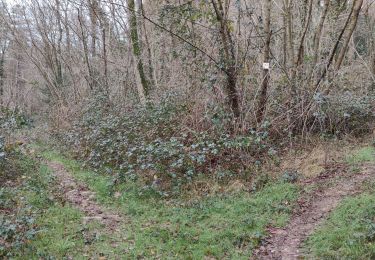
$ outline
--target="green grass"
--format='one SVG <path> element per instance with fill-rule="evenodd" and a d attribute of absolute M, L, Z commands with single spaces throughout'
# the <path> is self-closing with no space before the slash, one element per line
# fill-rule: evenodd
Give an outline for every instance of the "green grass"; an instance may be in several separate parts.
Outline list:
<path fill-rule="evenodd" d="M 363 184 L 362 188 L 364 192 L 360 195 L 344 199 L 336 209 L 331 213 L 329 217 L 306 241 L 306 249 L 312 258 L 325 259 L 375 259 L 375 182 L 372 182 Z M 346 162 L 350 165 L 352 170 L 360 171 L 359 167 L 361 163 L 370 162 L 375 162 L 375 148 L 368 146 L 356 150 L 346 157 Z"/>
<path fill-rule="evenodd" d="M 78 251 L 84 246 L 82 234 L 79 234 L 82 213 L 78 210 L 68 206 L 63 207 L 59 205 L 57 206 L 53 206 L 47 209 L 41 217 L 40 215 L 37 223 L 41 229 L 36 238 L 31 244 L 35 251 L 28 256 L 36 257 L 39 256 L 46 257 L 50 256 L 59 257 L 63 257 Z"/>
<path fill-rule="evenodd" d="M 265 234 L 265 227 L 269 224 L 280 226 L 284 225 L 290 212 L 290 208 L 288 204 L 296 198 L 296 188 L 290 184 L 277 184 L 269 186 L 254 196 L 245 193 L 234 196 L 207 199 L 188 206 L 167 206 L 160 203 L 153 206 L 145 204 L 140 208 L 131 203 L 125 204 L 128 200 L 126 194 L 122 198 L 124 212 L 136 219 L 127 229 L 128 233 L 133 234 L 132 238 L 135 242 L 135 246 L 131 256 L 151 257 L 157 255 L 166 258 L 182 258 L 201 259 L 205 256 L 236 258 L 249 257 L 251 251 Z"/>
<path fill-rule="evenodd" d="M 110 245 L 101 242 L 101 236 L 100 232 L 102 227 L 97 223 L 93 223 L 86 225 L 82 225 L 82 212 L 72 207 L 61 199 L 61 195 L 55 188 L 57 186 L 49 168 L 27 157 L 20 154 L 16 154 L 9 159 L 11 166 L 13 176 L 11 185 L 1 185 L 0 190 L 0 237 L 6 238 L 8 246 L 4 246 L 0 243 L 0 258 L 5 257 L 13 259 L 61 259 L 71 256 L 83 256 L 90 253 L 93 257 L 100 255 L 95 248 L 96 243 L 105 244 L 108 248 Z M 104 241 L 111 241 L 109 238 Z M 86 243 L 91 240 L 90 244 Z"/>
<path fill-rule="evenodd" d="M 322 259 L 375 259 L 375 225 L 374 221 L 375 211 L 375 194 L 365 193 L 358 196 L 345 199 L 335 211 L 331 215 L 327 221 L 308 239 L 306 244 L 308 249 L 315 258 Z"/>
<path fill-rule="evenodd" d="M 96 241 L 89 248 L 85 247 L 86 253 L 76 254 L 76 256 L 86 254 L 92 256 L 103 255 L 109 259 L 121 254 L 124 259 L 146 258 L 179 259 L 203 259 L 206 255 L 222 259 L 248 259 L 253 249 L 265 235 L 265 229 L 267 225 L 281 226 L 285 225 L 291 212 L 292 205 L 298 196 L 298 190 L 295 185 L 281 182 L 269 185 L 255 194 L 243 193 L 235 195 L 210 197 L 192 202 L 177 199 L 168 201 L 158 199 L 138 185 L 132 182 L 114 186 L 111 176 L 101 174 L 83 170 L 77 162 L 65 158 L 56 152 L 44 151 L 43 157 L 53 161 L 61 162 L 78 179 L 86 183 L 92 190 L 96 191 L 98 201 L 114 210 L 118 210 L 125 216 L 126 222 L 120 228 L 119 232 L 108 234 L 103 230 L 97 231 L 102 234 L 100 239 Z M 50 246 L 50 250 L 58 255 L 62 255 L 58 248 L 54 249 Z M 121 195 L 117 199 L 112 195 L 119 191 Z M 81 248 L 80 242 L 76 242 L 76 247 Z M 68 251 L 74 250 L 67 243 Z M 50 242 L 54 243 L 55 239 L 50 236 Z"/>
<path fill-rule="evenodd" d="M 366 146 L 368 147 L 364 147 L 355 151 L 346 158 L 347 163 L 351 164 L 349 165 L 354 165 L 366 162 L 374 162 L 375 160 L 375 148 L 370 146 Z"/>
<path fill-rule="evenodd" d="M 49 201 L 48 197 L 44 191 L 50 180 L 44 176 L 37 163 L 17 152 L 14 152 L 8 155 L 7 163 L 3 172 L 2 181 L 0 188 L 0 237 L 4 238 L 6 243 L 0 245 L 0 257 L 13 256 L 20 252 L 26 247 L 30 240 L 34 238 L 38 231 L 38 227 L 35 222 L 38 216 L 39 206 L 42 204 L 48 205 Z"/>
<path fill-rule="evenodd" d="M 150 259 L 203 259 L 210 256 L 219 259 L 248 259 L 251 255 L 252 251 L 266 234 L 265 228 L 270 225 L 277 226 L 285 225 L 290 215 L 293 204 L 298 197 L 299 192 L 297 186 L 288 183 L 278 182 L 272 183 L 256 193 L 241 193 L 233 195 L 223 194 L 192 201 L 180 199 L 162 200 L 150 191 L 136 183 L 130 182 L 119 184 L 114 184 L 112 176 L 83 169 L 80 163 L 45 148 L 41 155 L 46 159 L 62 163 L 76 179 L 86 183 L 90 189 L 96 192 L 96 198 L 99 203 L 115 211 L 119 211 L 124 217 L 124 222 L 116 232 L 108 231 L 98 223 L 81 226 L 83 215 L 80 211 L 60 202 L 57 196 L 51 195 L 52 177 L 47 167 L 43 166 L 39 169 L 39 179 L 30 178 L 27 183 L 36 191 L 27 194 L 27 202 L 42 213 L 35 216 L 38 232 L 27 248 L 22 251 L 19 258 L 34 259 L 52 257 L 59 259 L 71 256 L 77 259 L 97 258 L 101 256 L 111 259 L 120 256 L 124 259 L 135 259 L 139 258 Z M 306 241 L 306 247 L 312 257 L 323 259 L 370 259 L 375 257 L 375 226 L 374 222 L 375 210 L 375 184 L 369 184 L 365 194 L 344 200 L 323 225 Z M 364 162 L 374 161 L 374 148 L 366 147 L 353 152 L 347 159 L 347 163 L 354 166 Z"/>

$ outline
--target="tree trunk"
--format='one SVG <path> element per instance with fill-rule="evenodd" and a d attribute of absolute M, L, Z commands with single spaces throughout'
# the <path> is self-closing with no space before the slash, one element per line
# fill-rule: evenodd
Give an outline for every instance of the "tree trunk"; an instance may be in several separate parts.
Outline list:
<path fill-rule="evenodd" d="M 328 12 L 330 4 L 330 0 L 324 0 L 324 5 L 321 17 L 320 18 L 319 23 L 315 32 L 313 40 L 313 54 L 311 68 L 309 74 L 310 80 L 313 76 L 314 71 L 316 64 L 317 66 L 318 59 L 320 52 L 320 43 L 324 25 Z"/>
<path fill-rule="evenodd" d="M 56 5 L 56 15 L 58 26 L 58 35 L 57 44 L 53 44 L 53 49 L 55 54 L 56 74 L 55 79 L 56 77 L 56 85 L 60 87 L 61 88 L 64 86 L 63 71 L 61 60 L 62 58 L 62 48 L 63 34 L 62 19 L 60 2 L 61 1 L 57 0 L 55 1 Z"/>
<path fill-rule="evenodd" d="M 283 62 L 284 70 L 287 71 L 288 61 L 288 57 L 287 40 L 288 38 L 287 23 L 286 15 L 284 14 L 282 15 L 283 29 L 283 45 L 282 43 L 283 49 Z"/>
<path fill-rule="evenodd" d="M 367 29 L 369 32 L 369 34 L 367 38 L 367 42 L 369 53 L 369 57 L 370 69 L 373 76 L 374 78 L 375 76 L 375 32 L 373 29 L 375 26 L 375 17 L 373 17 L 373 15 L 369 13 L 370 8 L 372 4 L 375 4 L 375 1 L 371 3 L 367 4 L 365 11 L 364 9 L 364 14 L 367 27 Z"/>
<path fill-rule="evenodd" d="M 146 97 L 142 83 L 141 77 L 140 76 L 139 69 L 136 64 L 138 63 L 137 59 L 136 59 L 135 55 L 132 55 L 133 59 L 134 67 L 135 82 L 138 94 L 139 100 L 142 106 L 145 107 L 146 105 L 147 100 Z"/>
<path fill-rule="evenodd" d="M 319 78 L 316 84 L 317 87 L 325 77 L 326 76 L 329 69 L 339 48 L 340 43 L 349 25 L 353 26 L 353 21 L 351 18 L 355 11 L 355 7 L 356 8 L 359 2 L 362 7 L 363 0 L 354 0 L 353 7 L 352 7 L 344 26 L 342 29 L 330 54 L 327 64 L 324 69 L 322 74 Z M 349 42 L 349 40 L 348 40 L 345 48 L 345 43 L 343 47 L 341 47 L 345 50 L 344 52 L 342 48 L 341 50 L 342 54 L 339 57 L 342 55 L 342 59 L 345 54 L 346 49 Z M 352 32 L 351 33 L 349 38 L 350 40 L 351 35 L 353 32 L 356 24 L 360 9 L 360 6 L 359 8 L 357 18 L 355 18 L 355 24 Z M 341 59 L 340 64 L 336 63 L 336 69 L 339 69 L 341 65 L 342 60 Z"/>
<path fill-rule="evenodd" d="M 294 64 L 294 55 L 295 57 L 294 50 L 294 46 L 293 31 L 293 27 L 292 8 L 292 0 L 284 0 L 284 4 L 285 20 L 286 24 L 284 25 L 286 28 L 287 41 L 286 44 L 287 47 L 288 65 L 289 68 L 292 69 Z"/>
<path fill-rule="evenodd" d="M 153 57 L 149 40 L 148 34 L 146 30 L 146 27 L 143 16 L 145 15 L 144 12 L 142 0 L 137 0 L 137 7 L 138 11 L 142 13 L 142 17 L 138 20 L 140 24 L 140 28 L 142 28 L 145 41 L 145 45 L 144 45 L 146 49 L 148 66 L 148 78 L 150 82 L 153 86 L 156 86 L 157 82 L 155 72 L 154 74 L 153 61 Z"/>
<path fill-rule="evenodd" d="M 340 69 L 342 63 L 348 48 L 349 43 L 353 33 L 356 27 L 359 15 L 363 2 L 363 0 L 354 0 L 354 2 L 352 8 L 352 16 L 349 24 L 348 25 L 349 28 L 348 33 L 345 39 L 342 47 L 339 52 L 337 60 L 335 64 L 335 69 L 338 70 Z"/>
<path fill-rule="evenodd" d="M 133 54 L 135 59 L 137 70 L 139 74 L 140 82 L 142 86 L 144 95 L 147 100 L 147 96 L 148 97 L 150 89 L 149 83 L 147 79 L 144 71 L 144 67 L 141 56 L 142 51 L 141 48 L 139 40 L 138 29 L 137 12 L 135 9 L 135 1 L 133 0 L 128 0 L 128 9 L 130 10 L 129 21 L 128 21 L 130 29 L 130 38 L 131 38 Z M 141 96 L 140 99 L 142 99 Z"/>
<path fill-rule="evenodd" d="M 94 58 L 96 55 L 96 45 L 97 35 L 98 15 L 98 10 L 99 4 L 97 0 L 89 0 L 89 10 L 91 25 L 91 54 Z"/>
<path fill-rule="evenodd" d="M 109 93 L 108 76 L 108 63 L 107 44 L 107 32 L 105 24 L 102 29 L 102 36 L 103 54 L 102 52 L 104 71 L 104 89 L 107 96 L 108 97 L 109 97 Z"/>
<path fill-rule="evenodd" d="M 235 118 L 239 118 L 241 113 L 240 110 L 239 99 L 237 89 L 237 78 L 236 61 L 233 42 L 228 25 L 227 21 L 225 19 L 225 14 L 223 6 L 221 0 L 211 0 L 212 5 L 214 9 L 216 16 L 220 26 L 220 32 L 221 42 L 223 49 L 223 55 L 224 71 L 226 75 L 226 90 L 228 97 L 230 107 Z"/>
<path fill-rule="evenodd" d="M 78 19 L 80 27 L 81 32 L 82 42 L 83 48 L 84 58 L 88 71 L 88 77 L 89 77 L 87 81 L 90 89 L 91 91 L 97 88 L 94 86 L 97 84 L 96 83 L 94 79 L 93 71 L 91 67 L 91 63 L 90 63 L 88 46 L 87 42 L 87 38 L 84 32 L 84 27 L 81 12 L 78 8 Z"/>
<path fill-rule="evenodd" d="M 4 93 L 4 83 L 5 73 L 4 69 L 5 57 L 5 48 L 3 48 L 0 59 L 0 109 L 3 105 Z"/>
<path fill-rule="evenodd" d="M 264 66 L 263 71 L 263 78 L 262 85 L 260 93 L 257 114 L 257 122 L 260 123 L 263 121 L 267 103 L 268 87 L 270 78 L 269 69 L 268 67 Z M 272 31 L 271 30 L 271 1 L 273 0 L 267 0 L 266 5 L 265 19 L 265 23 L 264 32 L 266 36 L 266 39 L 264 47 L 264 54 L 263 61 L 265 63 L 270 63 L 270 48 Z"/>
<path fill-rule="evenodd" d="M 304 55 L 304 49 L 306 36 L 311 22 L 312 16 L 313 0 L 310 0 L 308 10 L 307 18 L 305 21 L 304 29 L 301 38 L 298 50 L 298 53 L 296 58 L 295 65 L 297 67 L 301 65 L 303 61 Z"/>

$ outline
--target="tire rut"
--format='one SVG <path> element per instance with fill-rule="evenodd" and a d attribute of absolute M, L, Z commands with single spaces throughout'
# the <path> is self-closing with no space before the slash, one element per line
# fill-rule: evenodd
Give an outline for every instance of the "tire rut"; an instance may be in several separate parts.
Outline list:
<path fill-rule="evenodd" d="M 65 168 L 61 163 L 47 161 L 46 164 L 53 172 L 53 174 L 57 179 L 59 187 L 61 190 L 64 198 L 67 202 L 71 204 L 76 208 L 82 211 L 86 215 L 83 219 L 83 223 L 88 223 L 93 221 L 97 221 L 103 224 L 107 228 L 112 231 L 117 230 L 118 226 L 122 219 L 120 215 L 105 208 L 98 204 L 95 200 L 95 192 L 89 190 L 87 186 L 82 183 L 78 182 Z"/>

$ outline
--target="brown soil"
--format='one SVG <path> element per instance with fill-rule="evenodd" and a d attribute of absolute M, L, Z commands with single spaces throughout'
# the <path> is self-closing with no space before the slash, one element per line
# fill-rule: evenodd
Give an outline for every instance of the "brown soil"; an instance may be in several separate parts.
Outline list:
<path fill-rule="evenodd" d="M 93 221 L 97 221 L 101 223 L 106 226 L 109 230 L 116 230 L 119 224 L 121 217 L 116 213 L 104 208 L 98 204 L 95 200 L 95 193 L 89 190 L 84 184 L 77 182 L 65 168 L 62 164 L 56 162 L 52 162 L 48 161 L 50 162 L 46 162 L 47 166 L 51 168 L 59 184 L 59 187 L 66 201 L 85 213 L 85 216 L 82 222 L 87 223 Z"/>
<path fill-rule="evenodd" d="M 255 252 L 254 259 L 303 259 L 303 254 L 300 248 L 303 242 L 339 203 L 344 197 L 357 194 L 361 191 L 361 184 L 365 181 L 375 176 L 375 168 L 373 164 L 372 166 L 366 166 L 361 173 L 344 177 L 337 181 L 333 185 L 326 187 L 322 185 L 318 190 L 314 191 L 315 194 L 309 198 L 308 202 L 299 200 L 300 206 L 293 215 L 288 225 L 284 228 L 269 228 L 270 235 L 266 240 L 263 246 Z M 303 186 L 312 183 L 325 183 L 329 177 L 323 175 L 315 179 L 300 184 Z"/>

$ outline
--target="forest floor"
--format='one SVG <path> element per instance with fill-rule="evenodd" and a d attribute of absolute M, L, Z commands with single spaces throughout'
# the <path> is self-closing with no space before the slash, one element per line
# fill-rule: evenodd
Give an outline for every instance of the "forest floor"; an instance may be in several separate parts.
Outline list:
<path fill-rule="evenodd" d="M 3 216 L 0 220 L 0 256 L 18 259 L 124 259 L 321 259 L 371 259 L 375 257 L 375 149 L 368 144 L 354 149 L 340 161 L 325 166 L 325 170 L 314 176 L 305 177 L 295 182 L 275 180 L 256 192 L 251 193 L 240 190 L 224 194 L 214 194 L 204 198 L 160 200 L 134 183 L 114 184 L 110 176 L 83 168 L 81 163 L 45 146 L 29 145 L 16 159 L 19 172 L 0 186 L 0 212 Z"/>

